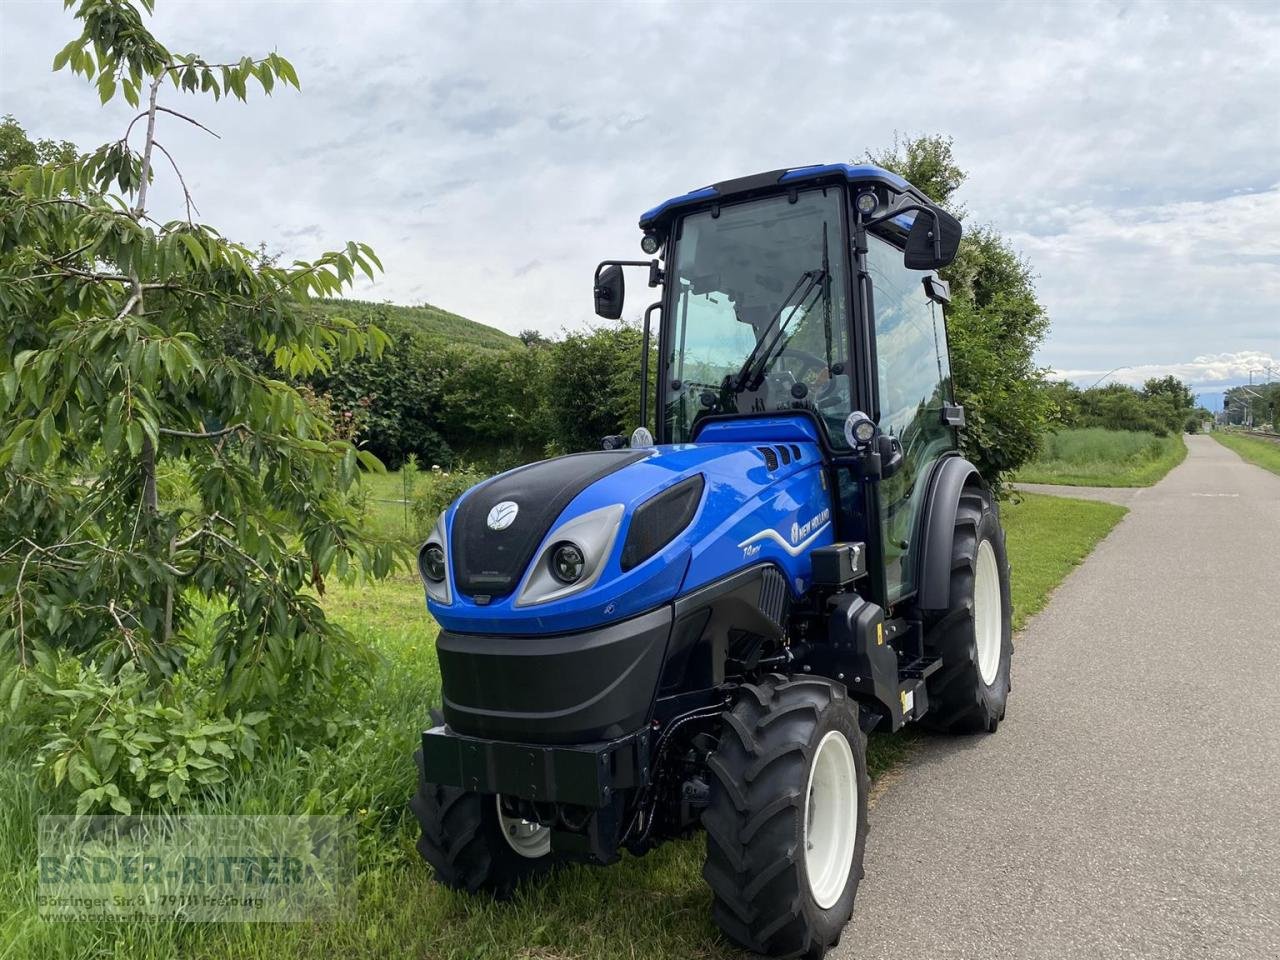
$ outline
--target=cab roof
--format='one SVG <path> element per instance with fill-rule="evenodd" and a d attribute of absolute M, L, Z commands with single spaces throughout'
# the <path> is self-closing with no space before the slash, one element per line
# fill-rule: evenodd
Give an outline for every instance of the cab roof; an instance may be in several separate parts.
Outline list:
<path fill-rule="evenodd" d="M 752 194 L 776 191 L 781 186 L 801 186 L 822 181 L 843 180 L 850 183 L 876 183 L 886 185 L 896 192 L 912 194 L 918 200 L 928 203 L 928 199 L 901 176 L 874 165 L 838 163 L 780 169 L 713 184 L 667 200 L 642 214 L 638 224 L 647 231 L 680 209 L 705 204 L 710 201 L 730 199 Z"/>

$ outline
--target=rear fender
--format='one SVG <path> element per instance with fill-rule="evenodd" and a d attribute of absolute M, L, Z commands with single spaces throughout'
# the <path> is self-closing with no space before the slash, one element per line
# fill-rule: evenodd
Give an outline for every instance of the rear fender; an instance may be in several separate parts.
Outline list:
<path fill-rule="evenodd" d="M 943 458 L 936 462 L 929 478 L 924 511 L 921 518 L 920 537 L 921 548 L 917 606 L 924 612 L 945 612 L 950 606 L 951 561 L 957 508 L 962 491 L 971 484 L 986 489 L 987 485 L 974 465 L 963 457 L 956 455 Z"/>

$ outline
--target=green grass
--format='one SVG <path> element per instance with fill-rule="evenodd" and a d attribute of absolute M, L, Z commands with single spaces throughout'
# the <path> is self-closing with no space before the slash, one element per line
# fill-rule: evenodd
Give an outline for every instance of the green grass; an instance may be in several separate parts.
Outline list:
<path fill-rule="evenodd" d="M 642 858 L 629 857 L 609 869 L 571 867 L 505 904 L 455 894 L 434 883 L 413 847 L 417 832 L 404 804 L 414 784 L 410 756 L 430 705 L 438 701 L 439 679 L 433 644 L 437 628 L 426 613 L 418 581 L 402 576 L 381 583 L 333 587 L 325 598 L 327 610 L 381 656 L 371 684 L 353 687 L 350 703 L 355 722 L 329 743 L 303 751 L 280 743 L 262 758 L 253 777 L 200 804 L 201 814 L 300 811 L 349 814 L 359 825 L 358 918 L 351 923 L 309 924 L 43 923 L 36 914 L 35 823 L 51 807 L 28 776 L 29 758 L 0 756 L 0 960 L 59 960 L 72 957 L 129 960 L 281 960 L 415 957 L 427 960 L 536 960 L 741 957 L 720 940 L 709 919 L 710 897 L 700 875 L 704 842 L 699 838 L 670 843 Z M 1043 605 L 1052 589 L 1124 513 L 1123 507 L 1028 495 L 1002 508 L 1013 572 L 1014 603 L 1018 625 Z M 913 736 L 872 736 L 868 761 L 877 778 L 912 752 Z"/>
<path fill-rule="evenodd" d="M 1215 431 L 1212 435 L 1219 443 L 1238 454 L 1247 461 L 1275 473 L 1280 474 L 1280 442 L 1233 432 Z"/>
<path fill-rule="evenodd" d="M 1139 487 L 1153 485 L 1186 456 L 1186 447 L 1181 436 L 1158 437 L 1151 433 L 1090 428 L 1072 428 L 1049 435 L 1039 458 L 1021 469 L 1015 478 L 1017 482 L 1109 487 Z"/>
<path fill-rule="evenodd" d="M 1107 503 L 1022 493 L 1018 501 L 1002 506 L 1002 519 L 1007 538 L 1007 547 L 1011 570 L 1011 582 L 1015 629 L 1021 628 L 1028 618 L 1044 607 L 1052 591 L 1066 576 L 1120 520 L 1127 512 L 1127 508 Z"/>

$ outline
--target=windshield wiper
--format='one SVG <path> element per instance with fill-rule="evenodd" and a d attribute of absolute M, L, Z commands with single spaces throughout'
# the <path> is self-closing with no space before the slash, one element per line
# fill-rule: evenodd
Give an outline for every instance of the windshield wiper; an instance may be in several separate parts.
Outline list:
<path fill-rule="evenodd" d="M 796 313 L 806 302 L 814 290 L 821 285 L 828 273 L 824 268 L 804 272 L 784 299 L 765 327 L 755 345 L 738 372 L 729 382 L 736 393 L 758 389 L 779 342 L 786 343 L 782 339 Z M 790 310 L 785 320 L 781 319 L 789 306 Z M 770 340 L 769 335 L 776 325 L 777 329 Z"/>

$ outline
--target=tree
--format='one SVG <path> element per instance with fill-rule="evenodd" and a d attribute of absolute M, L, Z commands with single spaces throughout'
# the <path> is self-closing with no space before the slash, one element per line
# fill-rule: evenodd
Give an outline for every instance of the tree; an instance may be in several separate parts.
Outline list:
<path fill-rule="evenodd" d="M 544 388 L 556 447 L 563 451 L 598 449 L 604 436 L 629 433 L 639 424 L 640 386 L 639 376 L 643 333 L 637 326 L 621 323 L 598 328 L 588 333 L 571 333 L 551 348 L 551 359 Z M 653 396 L 657 364 L 651 355 L 647 391 Z M 650 408 L 650 426 L 655 411 Z"/>
<path fill-rule="evenodd" d="M 195 207 L 175 160 L 158 137 L 167 123 L 205 125 L 161 100 L 167 90 L 246 100 L 251 83 L 269 95 L 277 85 L 299 87 L 293 67 L 278 54 L 218 62 L 169 51 L 142 23 L 153 0 L 84 0 L 74 10 L 83 30 L 53 61 L 94 83 L 102 104 L 118 96 L 139 111 L 118 139 L 83 157 L 37 143 L 34 161 L 0 178 L 0 474 L 0 644 L 20 673 L 58 650 L 80 657 L 108 677 L 128 667 L 156 684 L 183 671 L 201 599 L 221 604 L 207 665 L 220 677 L 221 702 L 248 706 L 306 692 L 331 680 L 348 637 L 325 617 L 315 595 L 329 575 L 364 570 L 384 576 L 397 560 L 394 547 L 365 536 L 346 497 L 361 465 L 378 468 L 375 458 L 336 437 L 286 380 L 383 348 L 386 336 L 331 315 L 318 322 L 298 308 L 312 297 L 338 294 L 361 271 L 372 277 L 381 264 L 363 243 L 282 267 L 192 218 Z M 176 177 L 185 197 L 183 216 L 162 221 L 147 201 L 161 162 Z M 3 128 L 21 160 L 31 160 L 14 133 L 16 122 Z M 173 496 L 161 496 L 167 474 L 185 478 Z"/>
<path fill-rule="evenodd" d="M 76 146 L 68 141 L 57 141 L 47 138 L 36 141 L 31 141 L 25 130 L 12 115 L 5 115 L 0 122 L 0 177 L 22 166 L 41 164 L 69 164 L 77 158 Z"/>
<path fill-rule="evenodd" d="M 526 347 L 535 348 L 547 347 L 551 342 L 548 338 L 538 331 L 533 329 L 526 329 L 517 334 L 518 338 Z"/>
<path fill-rule="evenodd" d="M 992 226 L 967 227 L 955 261 L 939 273 L 951 286 L 952 302 L 946 313 L 956 397 L 965 406 L 967 426 L 961 437 L 964 449 L 990 483 L 999 484 L 1000 477 L 1034 458 L 1054 412 L 1052 394 L 1044 389 L 1046 372 L 1035 364 L 1035 352 L 1050 328 L 1047 313 L 1036 297 L 1032 268 Z M 936 202 L 960 217 L 965 213 L 952 197 L 967 176 L 955 161 L 950 136 L 896 137 L 892 147 L 867 159 L 906 178 Z"/>
<path fill-rule="evenodd" d="M 1145 381 L 1142 392 L 1148 398 L 1167 400 L 1174 409 L 1181 411 L 1191 411 L 1195 406 L 1195 396 L 1191 389 L 1182 381 L 1175 376 L 1169 375 L 1162 378 L 1150 378 Z"/>

